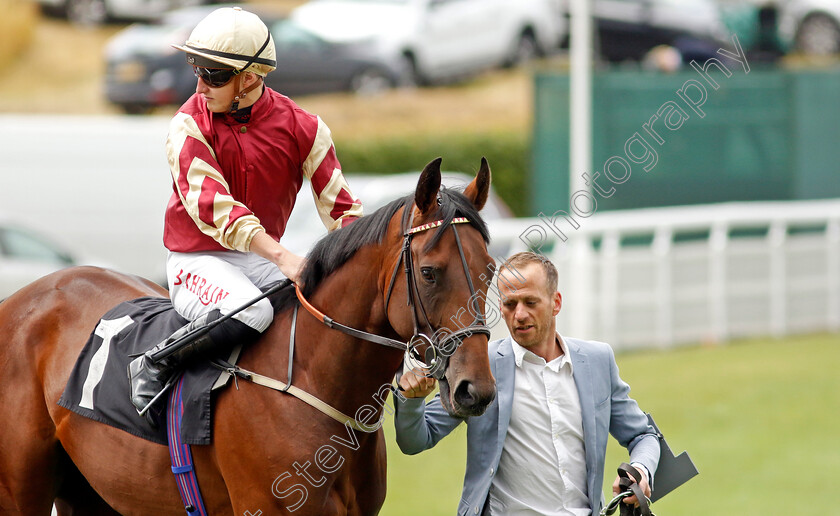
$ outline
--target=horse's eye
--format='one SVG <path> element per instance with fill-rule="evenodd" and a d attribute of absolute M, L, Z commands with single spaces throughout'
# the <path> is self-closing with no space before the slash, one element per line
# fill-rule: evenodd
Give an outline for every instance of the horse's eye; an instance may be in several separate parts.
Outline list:
<path fill-rule="evenodd" d="M 422 267 L 420 270 L 422 278 L 426 282 L 430 284 L 435 284 L 435 275 L 434 271 L 432 267 Z"/>

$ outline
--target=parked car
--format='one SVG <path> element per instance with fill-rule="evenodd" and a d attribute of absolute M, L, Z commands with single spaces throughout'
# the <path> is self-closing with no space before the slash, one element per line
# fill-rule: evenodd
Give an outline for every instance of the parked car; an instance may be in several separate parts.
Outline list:
<path fill-rule="evenodd" d="M 415 82 L 424 83 L 459 77 L 488 68 L 517 63 L 558 48 L 566 29 L 559 0 L 313 0 L 291 11 L 291 17 L 302 26 L 332 42 L 367 42 L 378 49 L 384 59 L 401 60 L 412 73 Z"/>
<path fill-rule="evenodd" d="M 835 54 L 840 54 L 840 3 L 836 0 L 783 0 L 778 2 L 779 20 L 779 33 L 783 39 L 790 42 L 794 50 L 805 54 L 825 56 Z"/>
<path fill-rule="evenodd" d="M 728 35 L 722 20 L 719 6 L 712 0 L 595 0 L 592 4 L 592 13 L 597 33 L 596 43 L 602 57 L 609 62 L 641 61 L 652 48 L 662 45 L 675 46 L 682 54 L 685 61 L 704 59 L 713 56 L 722 43 L 727 41 Z"/>
<path fill-rule="evenodd" d="M 98 25 L 113 20 L 146 20 L 155 18 L 170 10 L 182 7 L 211 3 L 215 0 L 36 0 L 46 11 L 60 15 L 66 16 L 68 20 L 83 25 Z"/>
<path fill-rule="evenodd" d="M 10 222 L 0 222 L 0 300 L 4 299 L 22 287 L 43 276 L 65 267 L 76 264 L 76 260 L 67 250 L 35 232 Z"/>
<path fill-rule="evenodd" d="M 362 201 L 366 215 L 394 200 L 413 192 L 416 188 L 419 172 L 407 172 L 384 175 L 356 174 L 349 173 L 344 174 L 354 195 Z M 303 255 L 307 253 L 311 246 L 327 233 L 320 219 L 315 206 L 310 186 L 307 182 L 301 189 L 281 243 L 293 252 Z M 491 188 L 491 193 L 485 206 L 480 213 L 486 221 L 510 218 L 514 215 L 504 202 Z M 445 187 L 462 189 L 474 178 L 465 174 L 445 171 L 442 175 L 442 183 Z M 506 253 L 506 249 L 495 249 L 491 241 L 489 251 L 493 257 Z"/>
<path fill-rule="evenodd" d="M 141 113 L 157 106 L 182 104 L 195 92 L 196 79 L 182 52 L 171 47 L 171 43 L 183 43 L 198 22 L 219 5 L 188 8 L 173 11 L 152 23 L 131 25 L 110 39 L 105 47 L 105 93 L 107 99 L 129 113 Z M 366 41 L 331 42 L 302 27 L 293 20 L 273 13 L 258 12 L 271 30 L 275 44 L 277 59 L 277 70 L 266 77 L 266 85 L 284 94 L 297 95 L 336 91 L 352 91 L 364 95 L 400 85 L 404 74 L 400 62 L 379 55 L 373 45 Z"/>

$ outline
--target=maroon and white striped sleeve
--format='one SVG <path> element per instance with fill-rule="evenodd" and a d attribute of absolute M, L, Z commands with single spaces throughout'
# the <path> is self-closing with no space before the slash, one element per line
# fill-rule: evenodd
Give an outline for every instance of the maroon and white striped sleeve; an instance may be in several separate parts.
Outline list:
<path fill-rule="evenodd" d="M 357 218 L 363 215 L 362 203 L 354 197 L 342 173 L 331 136 L 330 130 L 321 119 L 317 116 L 317 127 L 313 144 L 309 153 L 303 163 L 304 176 L 310 180 L 317 209 L 320 217 L 326 228 L 330 231 L 345 226 Z"/>

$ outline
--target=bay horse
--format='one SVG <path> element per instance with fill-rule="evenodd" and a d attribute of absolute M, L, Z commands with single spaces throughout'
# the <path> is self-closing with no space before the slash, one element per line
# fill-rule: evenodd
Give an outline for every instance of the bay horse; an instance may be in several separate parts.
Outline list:
<path fill-rule="evenodd" d="M 0 515 L 48 516 L 54 503 L 60 515 L 181 515 L 185 512 L 171 471 L 167 448 L 86 418 L 57 405 L 72 368 L 92 329 L 106 312 L 120 302 L 146 296 L 168 296 L 166 291 L 149 281 L 94 267 L 79 267 L 62 270 L 30 284 L 0 303 L 0 444 Z M 483 313 L 487 284 L 480 280 L 495 266 L 487 251 L 488 231 L 478 212 L 487 200 L 491 174 L 486 160 L 463 193 L 440 187 L 440 158 L 423 168 L 414 195 L 399 199 L 319 241 L 309 254 L 301 279 L 303 299 L 336 321 L 367 333 L 406 343 L 424 334 L 417 347 L 440 346 L 437 335 L 470 307 Z M 215 396 L 212 444 L 192 447 L 197 476 L 208 514 L 263 515 L 376 515 L 384 502 L 386 483 L 385 444 L 382 429 L 360 433 L 289 395 L 239 379 L 237 389 L 229 385 Z M 296 321 L 297 346 L 293 355 L 294 385 L 348 415 L 367 405 L 374 421 L 383 416 L 385 397 L 405 352 L 381 346 L 326 326 L 322 321 L 301 309 Z M 480 331 L 484 319 L 477 315 L 469 327 L 479 331 L 458 334 L 459 347 L 452 345 L 439 380 L 446 408 L 455 416 L 480 415 L 496 394 L 487 354 L 488 331 Z M 244 349 L 238 365 L 284 381 L 287 377 L 292 311 L 298 303 L 293 292 L 278 300 L 274 322 L 258 342 Z"/>

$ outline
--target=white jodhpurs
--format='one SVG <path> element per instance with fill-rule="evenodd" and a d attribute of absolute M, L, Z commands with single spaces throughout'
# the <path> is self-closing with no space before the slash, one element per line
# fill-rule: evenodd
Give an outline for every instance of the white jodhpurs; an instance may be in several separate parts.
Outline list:
<path fill-rule="evenodd" d="M 183 317 L 191 321 L 214 309 L 219 309 L 223 316 L 262 294 L 259 288 L 286 278 L 275 264 L 253 253 L 244 253 L 236 251 L 213 251 L 190 253 L 169 252 L 166 265 L 170 297 L 177 312 Z M 232 317 L 260 332 L 264 332 L 273 320 L 273 309 L 268 299 L 262 299 Z"/>

